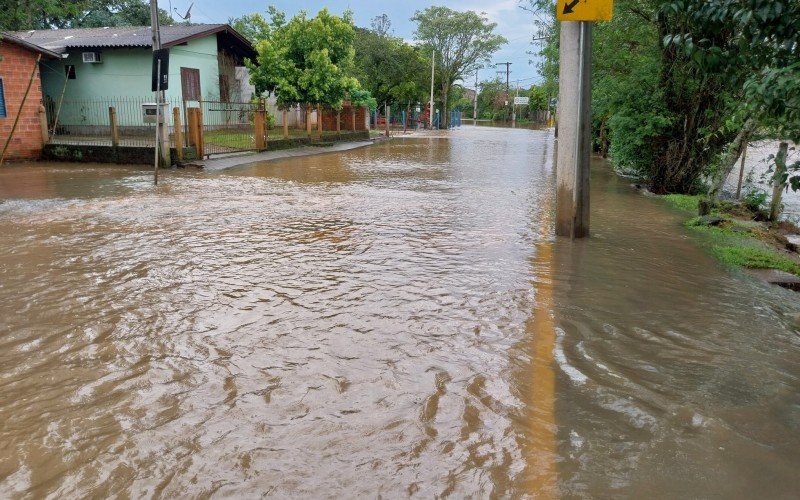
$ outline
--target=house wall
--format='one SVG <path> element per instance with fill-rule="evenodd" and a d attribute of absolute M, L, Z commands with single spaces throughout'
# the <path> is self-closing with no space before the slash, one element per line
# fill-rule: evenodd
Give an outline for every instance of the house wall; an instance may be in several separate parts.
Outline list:
<path fill-rule="evenodd" d="M 0 118 L 0 149 L 4 146 L 10 135 L 33 71 L 35 67 L 38 54 L 10 43 L 0 43 L 0 77 L 3 81 L 4 92 L 6 104 L 6 118 Z M 6 153 L 6 159 L 31 159 L 40 157 L 43 145 L 40 123 L 38 112 L 42 98 L 40 78 L 37 71 L 27 99 L 21 112 L 19 121 Z"/>
<path fill-rule="evenodd" d="M 68 57 L 59 61 L 49 61 L 42 63 L 42 82 L 44 94 L 50 98 L 53 106 L 57 108 L 63 92 L 63 102 L 59 114 L 59 126 L 108 126 L 108 107 L 114 104 L 116 108 L 119 126 L 144 126 L 140 103 L 154 101 L 154 94 L 151 90 L 152 50 L 148 48 L 107 48 L 101 50 L 103 63 L 82 63 L 82 53 L 89 49 L 71 49 Z M 203 99 L 214 100 L 219 97 L 219 67 L 217 59 L 217 39 L 215 34 L 170 49 L 169 74 L 169 88 L 165 93 L 167 101 L 178 105 L 182 97 L 180 67 L 199 69 Z M 65 81 L 66 65 L 75 65 L 75 79 Z"/>

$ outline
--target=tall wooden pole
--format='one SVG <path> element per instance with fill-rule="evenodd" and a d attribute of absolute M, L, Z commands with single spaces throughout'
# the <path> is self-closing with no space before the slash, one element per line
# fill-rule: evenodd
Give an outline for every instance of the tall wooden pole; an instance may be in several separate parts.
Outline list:
<path fill-rule="evenodd" d="M 589 21 L 561 23 L 560 48 L 559 101 L 559 123 L 557 175 L 556 235 L 574 238 L 589 236 L 589 195 L 591 88 L 591 33 L 592 26 Z"/>

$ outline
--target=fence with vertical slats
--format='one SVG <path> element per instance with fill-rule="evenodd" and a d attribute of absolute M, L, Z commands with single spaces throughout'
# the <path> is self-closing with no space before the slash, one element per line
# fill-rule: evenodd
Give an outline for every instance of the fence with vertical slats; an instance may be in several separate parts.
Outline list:
<path fill-rule="evenodd" d="M 201 101 L 203 132 L 205 143 L 205 155 L 216 154 L 257 149 L 254 127 L 255 113 L 257 109 L 257 104 L 248 102 Z"/>

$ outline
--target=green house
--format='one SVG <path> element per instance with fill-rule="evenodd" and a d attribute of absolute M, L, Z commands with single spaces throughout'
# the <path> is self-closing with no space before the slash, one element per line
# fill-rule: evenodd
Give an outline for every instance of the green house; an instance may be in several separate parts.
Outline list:
<path fill-rule="evenodd" d="M 146 26 L 22 31 L 13 34 L 30 43 L 61 55 L 60 60 L 42 62 L 40 66 L 43 98 L 51 126 L 81 128 L 88 134 L 93 127 L 105 127 L 108 123 L 108 108 L 114 106 L 121 127 L 143 127 L 142 103 L 155 101 L 151 86 L 153 60 L 151 27 Z M 245 82 L 237 81 L 248 74 L 236 69 L 243 67 L 245 58 L 256 59 L 256 52 L 247 40 L 227 24 L 161 26 L 161 47 L 169 49 L 168 86 L 165 95 L 170 107 L 186 108 L 199 106 L 199 101 L 229 103 L 242 99 L 239 92 Z"/>

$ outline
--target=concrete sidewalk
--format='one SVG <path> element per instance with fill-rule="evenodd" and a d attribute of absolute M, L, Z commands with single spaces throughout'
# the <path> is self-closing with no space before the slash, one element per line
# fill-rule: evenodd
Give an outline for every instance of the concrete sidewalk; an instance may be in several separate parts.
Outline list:
<path fill-rule="evenodd" d="M 300 157 L 351 150 L 372 145 L 377 141 L 386 140 L 381 138 L 367 140 L 336 143 L 330 146 L 306 146 L 297 148 L 257 153 L 245 153 L 205 160 L 197 160 L 189 162 L 186 166 L 200 167 L 207 171 L 219 171 L 251 164 L 295 157 Z"/>

